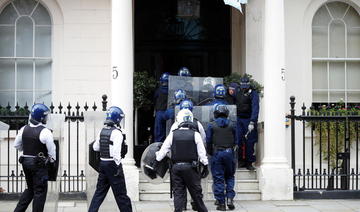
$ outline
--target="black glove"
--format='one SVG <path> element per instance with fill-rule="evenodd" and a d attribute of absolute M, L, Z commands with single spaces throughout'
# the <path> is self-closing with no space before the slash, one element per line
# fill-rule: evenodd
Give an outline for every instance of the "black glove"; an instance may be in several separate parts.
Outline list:
<path fill-rule="evenodd" d="M 152 164 L 152 167 L 155 172 L 159 167 L 159 161 L 157 161 L 156 158 Z"/>
<path fill-rule="evenodd" d="M 204 165 L 202 170 L 201 173 L 201 178 L 206 178 L 209 174 L 208 165 Z"/>
<path fill-rule="evenodd" d="M 146 166 L 145 165 L 144 170 L 145 175 L 147 175 L 150 179 L 154 179 L 157 178 L 156 172 L 150 168 Z"/>

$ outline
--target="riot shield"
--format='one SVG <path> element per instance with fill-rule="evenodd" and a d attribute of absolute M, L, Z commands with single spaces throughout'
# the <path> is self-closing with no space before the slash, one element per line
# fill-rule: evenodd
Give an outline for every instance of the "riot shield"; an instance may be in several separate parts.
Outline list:
<path fill-rule="evenodd" d="M 210 122 L 214 121 L 214 118 L 213 114 L 214 110 L 214 106 L 212 105 L 208 105 L 210 106 L 194 106 L 192 112 L 194 116 L 197 120 L 201 122 L 206 132 L 207 127 Z M 228 118 L 230 119 L 232 123 L 236 125 L 237 116 L 236 115 L 236 105 L 227 105 L 227 106 L 229 110 L 229 114 Z M 175 106 L 175 116 L 176 116 L 180 109 L 178 105 L 176 108 Z"/>
<path fill-rule="evenodd" d="M 174 92 L 179 89 L 182 89 L 186 91 L 187 98 L 192 100 L 195 106 L 203 103 L 202 102 L 213 98 L 213 93 L 215 85 L 224 83 L 222 78 L 206 77 L 188 77 L 174 76 L 170 75 L 169 80 L 168 105 L 173 104 L 174 100 Z"/>
<path fill-rule="evenodd" d="M 62 158 L 61 157 L 61 147 L 60 143 L 63 138 L 63 128 L 65 120 L 65 114 L 49 114 L 46 126 L 48 128 L 52 131 L 55 145 L 56 145 L 56 159 L 55 164 L 48 169 L 49 180 L 48 185 L 48 190 L 46 200 L 47 200 L 44 207 L 44 211 L 57 211 L 59 198 L 60 186 L 60 176 L 57 174 L 63 172 L 59 171 L 59 167 L 61 163 Z"/>
<path fill-rule="evenodd" d="M 95 141 L 91 142 L 88 146 L 89 158 L 89 164 L 95 171 L 99 172 L 100 155 L 100 152 L 97 152 L 93 150 L 93 144 L 96 142 Z"/>
<path fill-rule="evenodd" d="M 167 172 L 169 168 L 169 158 L 167 157 L 163 159 L 163 160 L 159 162 L 157 169 L 152 168 L 155 160 L 156 160 L 156 156 L 155 153 L 160 150 L 161 147 L 163 143 L 159 142 L 155 142 L 147 147 L 143 153 L 141 159 L 141 167 L 143 172 L 142 173 L 147 180 L 151 183 L 156 184 L 164 183 L 168 176 Z"/>

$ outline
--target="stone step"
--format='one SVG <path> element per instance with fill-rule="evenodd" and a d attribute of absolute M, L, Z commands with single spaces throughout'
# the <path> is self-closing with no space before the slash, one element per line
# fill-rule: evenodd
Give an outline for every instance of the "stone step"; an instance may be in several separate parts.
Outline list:
<path fill-rule="evenodd" d="M 161 190 L 157 191 L 140 191 L 140 201 L 172 201 L 172 199 L 170 199 L 170 194 L 169 190 Z M 261 198 L 261 194 L 259 190 L 244 190 L 240 191 L 237 191 L 235 198 L 235 200 L 260 200 Z M 213 199 L 212 192 L 208 192 L 208 196 L 203 199 L 207 200 L 211 200 Z"/>
<path fill-rule="evenodd" d="M 236 179 L 247 180 L 255 180 L 257 179 L 257 175 L 256 170 L 254 171 L 250 171 L 244 168 L 241 168 L 236 170 Z M 141 168 L 140 170 L 140 178 L 138 179 L 143 180 L 147 180 L 147 179 L 142 172 Z"/>
<path fill-rule="evenodd" d="M 153 184 L 146 180 L 140 180 L 140 186 L 139 184 L 140 191 L 150 191 L 165 190 L 169 188 L 170 181 L 168 180 L 167 179 L 164 183 L 158 184 Z M 235 190 L 239 191 L 244 190 L 258 190 L 259 188 L 259 184 L 258 180 L 245 180 L 237 179 L 235 185 Z M 207 187 L 208 187 L 208 191 L 211 191 L 211 189 L 213 181 L 209 179 Z"/>

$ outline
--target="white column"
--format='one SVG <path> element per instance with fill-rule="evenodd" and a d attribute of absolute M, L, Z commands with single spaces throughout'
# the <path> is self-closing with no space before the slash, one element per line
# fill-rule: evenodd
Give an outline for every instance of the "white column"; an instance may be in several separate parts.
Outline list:
<path fill-rule="evenodd" d="M 287 161 L 285 151 L 285 126 L 284 122 L 285 118 L 285 57 L 284 5 L 284 0 L 265 0 L 264 33 L 264 120 L 264 157 L 259 170 L 259 178 L 262 195 L 262 200 L 289 200 L 293 198 L 293 183 L 292 172 Z"/>
<path fill-rule="evenodd" d="M 112 13 L 111 24 L 112 28 L 111 39 L 111 61 L 112 65 L 111 92 L 111 99 L 112 105 L 121 107 L 125 114 L 125 132 L 127 137 L 128 151 L 126 158 L 122 162 L 125 174 L 128 194 L 133 201 L 139 201 L 139 174 L 138 170 L 135 166 L 135 162 L 133 158 L 133 109 L 133 83 L 134 61 L 134 46 L 133 23 L 133 0 L 112 0 Z"/>

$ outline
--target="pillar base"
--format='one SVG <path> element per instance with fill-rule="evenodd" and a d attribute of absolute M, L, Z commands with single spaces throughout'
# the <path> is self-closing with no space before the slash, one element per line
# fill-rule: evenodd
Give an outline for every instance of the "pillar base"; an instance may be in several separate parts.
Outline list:
<path fill-rule="evenodd" d="M 259 184 L 261 192 L 261 200 L 293 200 L 293 171 L 289 166 L 287 162 L 280 162 L 278 159 L 277 161 L 267 162 L 263 162 L 258 170 L 258 174 Z"/>
<path fill-rule="evenodd" d="M 126 159 L 122 161 L 125 178 L 127 191 L 127 195 L 130 197 L 131 201 L 139 201 L 139 170 L 135 165 L 135 160 L 133 159 Z"/>

